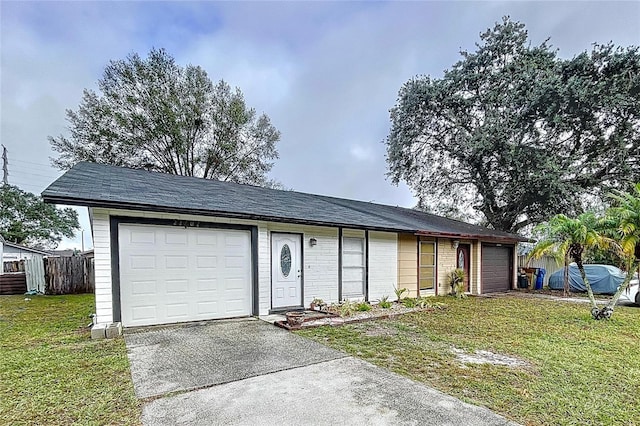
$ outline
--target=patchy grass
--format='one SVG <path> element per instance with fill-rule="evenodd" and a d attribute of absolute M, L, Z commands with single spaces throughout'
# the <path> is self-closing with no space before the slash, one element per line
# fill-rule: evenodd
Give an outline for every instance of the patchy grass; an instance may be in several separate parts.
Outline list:
<path fill-rule="evenodd" d="M 631 307 L 617 307 L 612 320 L 597 322 L 591 319 L 588 307 L 582 304 L 504 297 L 492 299 L 486 298 L 446 299 L 447 309 L 407 314 L 392 320 L 382 320 L 340 327 L 324 327 L 299 331 L 298 333 L 426 384 L 471 403 L 484 406 L 524 424 L 575 425 L 640 425 L 640 309 Z M 452 351 L 452 347 L 462 349 L 468 353 L 483 350 L 514 357 L 525 362 L 525 366 L 515 367 L 487 364 L 463 364 Z"/>
<path fill-rule="evenodd" d="M 30 296 L 30 301 L 25 300 L 25 296 L 0 296 L 0 424 L 38 424 L 57 425 L 80 424 L 140 424 L 140 406 L 134 394 L 123 338 L 110 340 L 91 340 L 87 325 L 90 321 L 88 315 L 94 311 L 94 295 L 70 295 L 66 296 Z"/>

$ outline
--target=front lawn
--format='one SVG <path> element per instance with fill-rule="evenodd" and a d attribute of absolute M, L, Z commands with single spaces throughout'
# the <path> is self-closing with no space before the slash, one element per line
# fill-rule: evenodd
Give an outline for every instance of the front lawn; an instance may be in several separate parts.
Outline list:
<path fill-rule="evenodd" d="M 25 296 L 0 296 L 0 424 L 38 424 L 57 425 L 80 424 L 140 424 L 140 406 L 134 394 L 123 338 L 110 340 L 91 340 L 87 326 L 90 321 L 88 315 L 94 311 L 94 295 L 70 295 L 66 296 L 29 296 L 30 300 L 25 300 Z"/>
<path fill-rule="evenodd" d="M 617 307 L 612 320 L 597 322 L 591 319 L 588 305 L 505 297 L 500 298 L 436 299 L 447 304 L 447 309 L 408 314 L 393 320 L 381 320 L 339 327 L 325 327 L 303 330 L 298 333 L 421 382 L 474 404 L 485 406 L 523 424 L 578 425 L 640 424 L 640 307 Z M 463 355 L 482 351 L 511 356 L 522 365 L 516 366 L 464 363 L 451 349 L 463 350 Z M 398 409 L 412 410 L 406 405 Z"/>

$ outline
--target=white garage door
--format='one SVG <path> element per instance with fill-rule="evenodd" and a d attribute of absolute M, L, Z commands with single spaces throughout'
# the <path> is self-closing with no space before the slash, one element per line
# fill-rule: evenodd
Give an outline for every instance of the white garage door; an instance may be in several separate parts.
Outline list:
<path fill-rule="evenodd" d="M 137 326 L 234 317 L 251 315 L 251 268 L 250 231 L 245 231 L 199 228 L 182 228 L 163 226 L 119 224 L 121 319 L 124 326 Z"/>

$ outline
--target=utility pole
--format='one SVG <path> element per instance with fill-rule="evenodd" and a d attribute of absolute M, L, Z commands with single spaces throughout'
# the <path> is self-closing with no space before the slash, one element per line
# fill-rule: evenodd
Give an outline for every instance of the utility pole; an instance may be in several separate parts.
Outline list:
<path fill-rule="evenodd" d="M 3 183 L 4 185 L 8 185 L 8 162 L 7 151 L 6 147 L 2 144 L 2 151 L 3 169 L 2 167 L 3 173 Z"/>
<path fill-rule="evenodd" d="M 84 240 L 84 229 L 81 229 L 81 247 L 83 253 L 85 251 Z"/>

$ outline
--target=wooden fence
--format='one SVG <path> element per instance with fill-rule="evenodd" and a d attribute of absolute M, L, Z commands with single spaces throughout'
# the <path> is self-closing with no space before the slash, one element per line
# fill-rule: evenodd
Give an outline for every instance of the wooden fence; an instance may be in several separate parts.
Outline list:
<path fill-rule="evenodd" d="M 95 288 L 94 262 L 92 258 L 87 258 L 74 256 L 72 257 L 51 257 L 45 258 L 45 294 L 64 294 L 93 293 Z"/>
<path fill-rule="evenodd" d="M 9 277 L 20 274 L 21 278 L 1 278 L 6 282 L 11 282 L 3 286 L 2 294 L 22 294 L 31 289 L 41 291 L 47 294 L 57 295 L 64 294 L 93 293 L 95 288 L 94 259 L 74 256 L 72 257 L 50 257 L 44 258 L 44 268 L 30 268 L 25 264 L 34 260 L 25 260 L 5 262 L 3 267 L 5 274 L 0 274 L 0 277 Z M 31 287 L 27 289 L 29 282 L 31 282 Z M 19 285 L 16 280 L 21 280 Z"/>
<path fill-rule="evenodd" d="M 3 269 L 4 272 L 7 273 L 21 272 L 25 272 L 25 267 L 24 260 L 20 260 L 16 261 L 8 261 L 4 262 Z"/>
<path fill-rule="evenodd" d="M 549 277 L 551 274 L 563 268 L 563 264 L 559 263 L 552 257 L 548 256 L 544 256 L 539 259 L 529 259 L 528 256 L 518 256 L 518 268 L 542 268 L 546 270 L 546 273 L 544 279 L 544 286 L 548 285 Z"/>
<path fill-rule="evenodd" d="M 12 273 L 0 274 L 0 295 L 24 294 L 27 290 L 26 285 L 26 274 L 23 272 L 14 272 Z"/>

